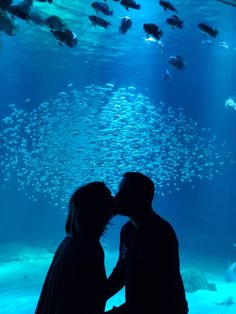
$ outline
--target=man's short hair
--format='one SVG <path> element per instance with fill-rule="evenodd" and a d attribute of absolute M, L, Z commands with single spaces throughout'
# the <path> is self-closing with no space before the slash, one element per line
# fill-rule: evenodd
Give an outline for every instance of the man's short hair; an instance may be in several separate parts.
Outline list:
<path fill-rule="evenodd" d="M 126 183 L 128 183 L 137 196 L 137 197 L 141 196 L 144 200 L 152 202 L 154 196 L 155 190 L 155 186 L 153 181 L 147 176 L 141 173 L 137 172 L 126 172 L 123 177 Z"/>

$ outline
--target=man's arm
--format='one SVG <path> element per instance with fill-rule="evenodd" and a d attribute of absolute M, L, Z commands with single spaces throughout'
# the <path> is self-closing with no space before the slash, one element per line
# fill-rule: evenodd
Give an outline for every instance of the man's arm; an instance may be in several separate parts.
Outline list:
<path fill-rule="evenodd" d="M 107 299 L 108 299 L 118 292 L 118 291 L 124 287 L 125 283 L 125 267 L 124 262 L 122 256 L 123 235 L 123 229 L 121 230 L 120 239 L 119 258 L 117 263 L 115 267 L 112 272 L 107 281 Z"/>
<path fill-rule="evenodd" d="M 124 287 L 125 283 L 124 269 L 124 265 L 121 257 L 119 257 L 119 259 L 115 267 L 112 272 L 107 281 L 107 299 L 108 299 L 118 292 L 118 291 Z"/>

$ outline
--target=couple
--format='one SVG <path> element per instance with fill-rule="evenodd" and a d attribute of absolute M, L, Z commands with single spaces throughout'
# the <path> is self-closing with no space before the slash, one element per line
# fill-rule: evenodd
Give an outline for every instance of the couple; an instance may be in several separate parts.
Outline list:
<path fill-rule="evenodd" d="M 66 224 L 66 236 L 57 249 L 45 280 L 35 314 L 38 314 L 131 314 L 185 314 L 189 312 L 182 280 L 180 273 L 178 243 L 175 232 L 170 224 L 152 210 L 152 200 L 154 196 L 154 184 L 151 179 L 141 173 L 133 172 L 127 172 L 123 177 L 117 194 L 114 198 L 104 183 L 100 182 L 92 182 L 78 189 L 70 199 L 68 216 Z M 117 264 L 107 280 L 104 264 L 104 253 L 100 243 L 100 239 L 111 217 L 117 214 L 128 216 L 131 220 L 122 227 L 120 239 L 120 252 Z M 105 304 L 108 299 L 125 286 L 126 300 L 124 304 L 105 313 Z"/>

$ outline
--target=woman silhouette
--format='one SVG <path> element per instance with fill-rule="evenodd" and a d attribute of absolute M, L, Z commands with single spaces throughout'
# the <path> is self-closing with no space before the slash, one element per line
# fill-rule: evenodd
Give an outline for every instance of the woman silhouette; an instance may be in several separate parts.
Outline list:
<path fill-rule="evenodd" d="M 92 182 L 78 189 L 72 196 L 69 203 L 69 211 L 66 223 L 66 236 L 57 249 L 45 280 L 38 303 L 35 314 L 97 314 L 104 313 L 105 305 L 105 298 L 106 276 L 104 264 L 104 253 L 100 243 L 100 239 L 112 215 L 114 200 L 110 191 L 103 182 Z"/>

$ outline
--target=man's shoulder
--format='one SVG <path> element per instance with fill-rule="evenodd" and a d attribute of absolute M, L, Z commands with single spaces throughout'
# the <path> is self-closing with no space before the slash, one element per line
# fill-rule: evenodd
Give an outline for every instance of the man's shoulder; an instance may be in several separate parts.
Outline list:
<path fill-rule="evenodd" d="M 169 222 L 165 219 L 159 215 L 155 212 L 153 214 L 153 223 L 158 226 L 163 230 L 172 234 L 175 234 L 175 231 L 173 227 L 170 222 Z"/>
<path fill-rule="evenodd" d="M 130 220 L 124 224 L 121 229 L 121 234 L 127 233 L 127 232 L 129 233 L 132 229 L 133 231 L 134 226 L 132 222 Z"/>
<path fill-rule="evenodd" d="M 128 221 L 122 226 L 121 230 L 124 230 L 132 228 L 133 223 L 129 220 L 130 221 Z"/>

